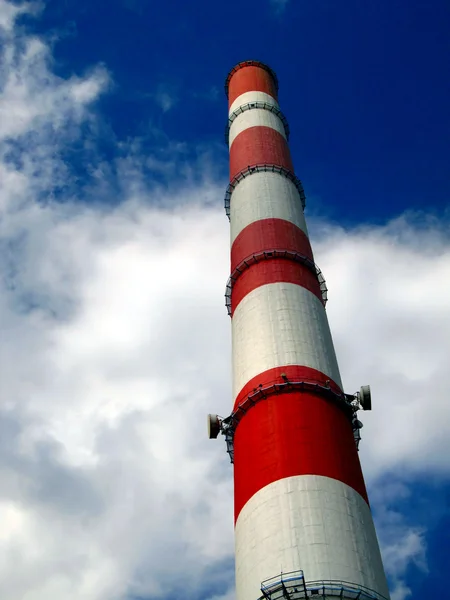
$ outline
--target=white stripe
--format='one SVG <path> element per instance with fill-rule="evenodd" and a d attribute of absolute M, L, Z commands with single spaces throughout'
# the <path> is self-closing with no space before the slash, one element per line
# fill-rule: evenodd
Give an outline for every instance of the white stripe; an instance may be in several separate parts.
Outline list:
<path fill-rule="evenodd" d="M 235 118 L 230 128 L 229 135 L 229 144 L 230 148 L 236 137 L 243 131 L 251 127 L 262 126 L 269 127 L 280 133 L 287 140 L 284 126 L 279 116 L 266 109 L 255 108 L 255 109 L 246 110 Z"/>
<path fill-rule="evenodd" d="M 308 235 L 307 228 L 300 197 L 294 183 L 281 174 L 270 172 L 258 172 L 250 175 L 237 184 L 231 195 L 230 207 L 231 245 L 241 231 L 250 224 L 259 220 L 273 218 L 283 219 L 292 223 L 297 226 Z"/>
<path fill-rule="evenodd" d="M 289 365 L 298 365 L 313 368 L 325 374 L 342 388 L 338 366 L 326 313 L 323 304 L 313 293 L 299 285 L 281 282 L 260 286 L 245 296 L 237 306 L 232 319 L 232 335 L 233 389 L 234 399 L 246 383 L 259 374 L 272 368 Z"/>
<path fill-rule="evenodd" d="M 235 99 L 230 107 L 229 112 L 230 116 L 236 108 L 245 104 L 252 102 L 265 102 L 279 108 L 278 102 L 270 95 L 264 92 L 256 91 L 250 91 L 242 94 Z"/>
<path fill-rule="evenodd" d="M 364 500 L 355 490 L 339 481 L 324 476 L 304 475 L 279 480 L 261 489 L 246 503 L 237 520 L 235 534 L 236 560 L 236 594 L 238 600 L 258 599 L 261 595 L 260 586 L 262 580 L 296 570 L 304 570 L 305 581 L 330 580 L 339 580 L 365 586 L 389 598 L 389 594 L 370 508 Z"/>

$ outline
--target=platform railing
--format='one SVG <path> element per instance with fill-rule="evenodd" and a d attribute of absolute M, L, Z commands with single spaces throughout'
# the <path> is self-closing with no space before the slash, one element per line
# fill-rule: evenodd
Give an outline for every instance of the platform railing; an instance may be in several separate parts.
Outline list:
<path fill-rule="evenodd" d="M 305 581 L 303 570 L 294 572 L 285 573 L 262 582 L 261 589 L 262 594 L 258 600 L 300 600 L 308 598 L 319 598 L 330 599 L 339 598 L 347 600 L 388 600 L 386 597 L 372 589 L 355 583 L 341 580 L 329 580 Z"/>

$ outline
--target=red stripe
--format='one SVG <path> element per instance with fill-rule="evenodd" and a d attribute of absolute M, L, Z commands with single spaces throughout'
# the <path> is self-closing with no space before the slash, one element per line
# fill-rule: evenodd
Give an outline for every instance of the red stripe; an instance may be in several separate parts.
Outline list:
<path fill-rule="evenodd" d="M 350 486 L 368 502 L 363 476 L 350 422 L 342 410 L 332 402 L 310 393 L 294 392 L 270 397 L 258 403 L 245 414 L 236 428 L 234 443 L 235 520 L 249 499 L 262 488 L 276 481 L 287 477 L 305 475 L 316 475 L 329 477 L 340 481 Z"/>
<path fill-rule="evenodd" d="M 306 234 L 296 225 L 286 220 L 271 218 L 256 221 L 244 228 L 236 238 L 231 249 L 231 271 L 233 271 L 243 260 L 252 255 L 266 250 L 281 249 L 296 252 L 312 260 L 313 256 L 309 240 Z"/>
<path fill-rule="evenodd" d="M 270 127 L 262 126 L 248 127 L 236 137 L 230 149 L 230 181 L 241 171 L 252 165 L 259 164 L 274 164 L 285 168 L 293 172 L 293 166 L 288 145 L 284 137 L 277 131 Z"/>
<path fill-rule="evenodd" d="M 267 93 L 277 100 L 276 86 L 270 73 L 266 70 L 257 66 L 247 66 L 241 68 L 234 73 L 229 84 L 228 97 L 229 95 L 229 108 L 232 104 L 241 94 L 252 91 L 258 91 Z"/>
<path fill-rule="evenodd" d="M 250 380 L 240 391 L 236 397 L 234 405 L 233 411 L 237 410 L 238 405 L 243 402 L 246 397 L 258 388 L 258 386 L 266 387 L 273 384 L 282 383 L 286 381 L 280 374 L 284 374 L 290 382 L 305 381 L 327 385 L 337 393 L 342 393 L 342 390 L 338 384 L 329 378 L 329 376 L 315 369 L 309 367 L 296 365 L 287 365 L 280 367 L 276 367 L 259 374 Z"/>
<path fill-rule="evenodd" d="M 243 298 L 253 290 L 263 285 L 280 282 L 291 283 L 299 285 L 309 290 L 322 301 L 322 297 L 319 283 L 315 274 L 305 266 L 290 259 L 267 259 L 259 262 L 251 266 L 243 272 L 234 283 L 231 294 L 231 316 Z"/>

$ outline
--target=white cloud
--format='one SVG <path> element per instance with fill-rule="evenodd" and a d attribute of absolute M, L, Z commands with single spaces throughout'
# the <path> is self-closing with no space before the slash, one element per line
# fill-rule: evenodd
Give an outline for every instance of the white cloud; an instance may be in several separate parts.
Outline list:
<path fill-rule="evenodd" d="M 361 384 L 371 383 L 373 411 L 359 415 L 364 424 L 360 453 L 365 476 L 372 491 L 371 500 L 375 510 L 386 570 L 393 583 L 392 600 L 404 600 L 412 593 L 405 579 L 409 564 L 427 572 L 426 528 L 412 524 L 394 507 L 410 493 L 407 483 L 421 477 L 449 479 L 450 473 L 450 441 L 446 424 L 450 422 L 450 407 L 447 401 L 448 386 L 444 375 L 450 352 L 450 241 L 447 218 L 441 219 L 425 214 L 405 214 L 381 227 L 359 227 L 351 231 L 319 222 L 311 222 L 316 259 L 325 274 L 330 292 L 327 308 L 344 383 L 348 393 L 356 392 Z M 387 486 L 386 474 L 391 482 Z"/>
<path fill-rule="evenodd" d="M 395 543 L 386 547 L 384 554 L 385 562 L 388 573 L 396 574 L 405 572 L 408 565 L 412 562 L 419 568 L 425 571 L 427 570 L 426 559 L 425 560 L 426 550 L 423 536 L 424 532 L 419 529 L 408 529 L 404 535 L 398 538 Z"/>
<path fill-rule="evenodd" d="M 392 600 L 404 600 L 410 596 L 412 592 L 407 583 L 407 572 L 412 566 L 415 571 L 424 574 L 428 573 L 428 563 L 426 537 L 426 527 L 422 525 L 416 525 L 411 522 L 411 516 L 404 509 L 413 498 L 417 491 L 401 481 L 402 477 L 401 473 L 397 473 L 394 477 L 385 477 L 374 485 L 371 497 L 372 505 L 375 509 L 378 536 L 380 541 L 385 569 L 391 581 L 391 594 Z"/>
<path fill-rule="evenodd" d="M 87 75 L 63 80 L 51 74 L 49 50 L 41 40 L 23 37 L 7 41 L 1 75 L 3 123 L 0 152 L 2 158 L 0 291 L 1 347 L 2 445 L 0 449 L 1 503 L 8 520 L 0 540 L 3 556 L 0 587 L 1 597 L 115 599 L 130 593 L 163 593 L 184 587 L 185 596 L 211 584 L 205 569 L 229 573 L 232 544 L 232 499 L 224 448 L 207 444 L 204 415 L 211 410 L 227 411 L 228 366 L 221 356 L 228 343 L 228 316 L 212 298 L 222 297 L 227 263 L 225 251 L 221 262 L 205 251 L 205 243 L 217 244 L 216 232 L 225 216 L 209 206 L 219 190 L 205 181 L 200 202 L 197 188 L 170 194 L 144 188 L 146 159 L 134 155 L 132 146 L 114 166 L 124 201 L 117 209 L 85 203 L 93 198 L 101 202 L 109 194 L 111 169 L 100 163 L 93 165 L 94 185 L 80 194 L 62 153 L 72 143 L 88 148 L 93 139 L 80 138 L 80 124 L 96 121 L 90 107 L 108 83 L 107 73 L 99 67 Z M 52 194 L 63 189 L 65 203 L 53 202 Z M 204 323 L 217 323 L 214 338 Z M 168 556 L 181 566 L 177 577 Z M 221 237 L 226 250 L 226 227 Z M 223 580 L 224 592 L 232 584 Z"/>
<path fill-rule="evenodd" d="M 16 20 L 20 15 L 28 13 L 35 14 L 41 9 L 41 4 L 38 2 L 23 2 L 19 4 L 13 4 L 5 0 L 0 0 L 0 33 L 9 33 L 13 28 Z"/>
<path fill-rule="evenodd" d="M 23 39 L 21 44 L 7 44 L 2 57 L 3 62 L 1 75 L 2 93 L 0 100 L 0 139 L 16 137 L 34 130 L 42 130 L 44 125 L 56 133 L 70 120 L 75 124 L 86 118 L 85 106 L 97 98 L 105 88 L 108 82 L 108 75 L 103 67 L 98 67 L 86 77 L 81 78 L 74 75 L 68 79 L 62 79 L 49 72 L 50 55 L 48 46 L 41 40 L 31 37 Z M 50 121 L 49 115 L 54 115 Z"/>
<path fill-rule="evenodd" d="M 403 600 L 411 595 L 411 588 L 407 585 L 406 576 L 407 570 L 412 566 L 417 572 L 428 573 L 427 548 L 425 538 L 426 532 L 425 528 L 417 527 L 408 525 L 404 515 L 397 511 L 389 509 L 382 505 L 382 493 L 377 502 L 378 512 L 377 516 L 378 532 L 382 549 L 384 563 L 387 575 L 391 578 L 392 584 L 391 588 L 392 600 Z"/>
<path fill-rule="evenodd" d="M 160 596 L 182 593 L 184 597 L 225 598 L 232 597 L 232 485 L 224 444 L 206 440 L 205 414 L 212 411 L 227 414 L 231 406 L 229 321 L 222 301 L 228 270 L 228 227 L 221 203 L 225 183 L 215 184 L 207 157 L 185 162 L 185 147 L 172 143 L 169 152 L 142 156 L 138 140 L 119 145 L 120 157 L 107 165 L 91 154 L 97 122 L 93 103 L 108 85 L 108 74 L 101 66 L 82 77 L 58 78 L 51 71 L 50 51 L 40 39 L 8 39 L 0 79 L 5 93 L 0 108 L 11 117 L 0 132 L 0 319 L 3 339 L 0 348 L 0 501 L 4 517 L 0 541 L 0 598 L 124 600 L 128 594 Z M 347 231 L 327 225 L 313 224 L 317 260 L 330 286 L 329 314 L 348 392 L 357 390 L 361 383 L 373 383 L 374 411 L 364 419 L 362 454 L 371 482 L 387 471 L 413 474 L 429 465 L 430 472 L 449 475 L 443 457 L 449 446 L 432 417 L 437 412 L 442 423 L 448 414 L 443 384 L 435 380 L 450 350 L 448 290 L 442 285 L 450 266 L 450 243 L 436 221 L 420 226 L 409 216 L 381 228 Z M 393 511 L 379 514 L 382 531 L 397 532 L 396 538 L 381 537 L 399 590 L 408 588 L 402 578 L 410 561 L 425 565 L 423 532 L 398 519 Z M 63 154 L 78 143 L 90 165 L 90 183 L 80 187 Z M 148 177 L 157 170 L 159 174 L 182 173 L 184 178 L 163 189 Z M 390 497 L 374 501 L 381 505 L 408 492 L 399 483 Z M 7 15 L 0 1 L 0 15 Z"/>
<path fill-rule="evenodd" d="M 350 392 L 358 390 L 361 384 L 372 383 L 373 411 L 363 415 L 364 428 L 361 452 L 368 476 L 372 478 L 392 469 L 400 467 L 413 474 L 427 473 L 430 469 L 445 476 L 449 476 L 450 464 L 446 458 L 450 452 L 450 441 L 445 427 L 437 427 L 437 422 L 450 422 L 450 407 L 447 401 L 448 386 L 444 376 L 450 350 L 450 285 L 450 241 L 446 224 L 430 215 L 403 215 L 383 227 L 360 228 L 351 232 L 328 226 L 316 231 L 319 238 L 314 246 L 317 259 L 326 276 L 330 291 L 330 301 L 327 307 L 345 385 Z"/>

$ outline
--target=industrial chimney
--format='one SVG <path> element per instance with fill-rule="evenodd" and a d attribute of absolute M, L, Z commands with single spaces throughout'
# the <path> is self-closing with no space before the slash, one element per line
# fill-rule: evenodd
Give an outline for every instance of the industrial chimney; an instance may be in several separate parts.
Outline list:
<path fill-rule="evenodd" d="M 305 196 L 300 180 L 295 175 L 288 145 L 289 125 L 278 104 L 276 74 L 266 65 L 256 61 L 245 61 L 233 67 L 226 81 L 229 109 L 226 137 L 230 151 L 230 182 L 225 197 L 225 208 L 231 224 L 231 274 L 226 290 L 226 304 L 232 324 L 233 409 L 227 419 L 211 414 L 208 421 L 211 439 L 223 433 L 234 468 L 235 496 L 236 591 L 238 600 L 310 598 L 386 599 L 389 594 L 358 454 L 361 424 L 356 411 L 371 409 L 370 387 L 364 386 L 352 396 L 344 393 L 325 309 L 327 291 L 325 281 L 314 261 L 304 216 Z"/>

